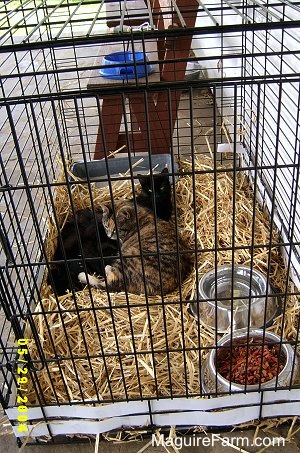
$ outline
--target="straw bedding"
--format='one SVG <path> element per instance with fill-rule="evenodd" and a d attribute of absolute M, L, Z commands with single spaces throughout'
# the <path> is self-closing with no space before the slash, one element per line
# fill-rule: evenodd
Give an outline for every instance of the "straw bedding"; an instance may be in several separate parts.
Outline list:
<path fill-rule="evenodd" d="M 163 303 L 160 297 L 150 297 L 147 304 L 144 296 L 120 293 L 110 294 L 110 301 L 105 291 L 89 288 L 77 292 L 74 300 L 71 293 L 61 296 L 57 302 L 45 280 L 42 286 L 42 302 L 35 308 L 34 321 L 42 345 L 44 356 L 50 362 L 35 375 L 47 403 L 60 403 L 69 401 L 112 400 L 167 396 L 199 394 L 200 387 L 199 373 L 201 362 L 208 352 L 199 349 L 215 344 L 217 340 L 215 332 L 193 318 L 188 311 L 188 299 L 195 297 L 197 264 L 198 277 L 215 265 L 215 253 L 205 250 L 215 248 L 215 237 L 218 246 L 226 249 L 217 253 L 218 265 L 232 262 L 251 265 L 251 248 L 238 248 L 251 245 L 253 217 L 255 222 L 255 245 L 271 243 L 275 244 L 280 240 L 275 227 L 271 239 L 268 215 L 257 206 L 253 207 L 253 197 L 246 175 L 238 174 L 234 189 L 232 173 L 228 172 L 217 173 L 216 182 L 211 158 L 200 157 L 202 161 L 195 159 L 195 175 L 186 174 L 192 170 L 191 161 L 180 162 L 181 175 L 176 182 L 176 194 L 177 218 L 182 236 L 189 247 L 194 247 L 196 241 L 199 251 L 193 271 L 183 284 L 181 289 L 182 303 L 179 290 L 165 297 Z M 285 290 L 286 272 L 279 246 L 273 245 L 270 257 L 268 247 L 253 248 L 253 265 L 266 274 L 270 258 L 271 283 L 281 291 Z M 284 334 L 287 339 L 295 338 L 299 302 L 292 296 L 287 299 L 284 321 Z M 60 226 L 64 225 L 71 213 L 69 196 L 65 186 L 58 186 L 55 192 L 56 213 Z M 91 201 L 88 189 L 82 185 L 77 185 L 72 192 L 72 200 L 76 209 L 90 206 Z M 49 219 L 47 246 L 48 258 L 53 257 L 57 242 L 56 230 L 53 220 Z M 114 183 L 114 198 L 132 198 L 131 186 L 128 182 Z M 92 185 L 92 197 L 95 207 L 110 199 L 108 188 L 100 189 Z M 281 314 L 269 329 L 278 333 L 282 327 Z M 30 345 L 31 358 L 39 360 L 39 354 L 34 341 Z M 33 404 L 38 402 L 31 382 L 28 400 Z M 235 213 L 234 238 L 232 232 L 233 208 Z M 217 211 L 215 214 L 214 199 L 215 191 L 217 196 Z M 74 358 L 56 360 L 57 356 Z M 225 247 L 235 247 L 234 253 Z M 27 334 L 32 337 L 29 328 Z"/>

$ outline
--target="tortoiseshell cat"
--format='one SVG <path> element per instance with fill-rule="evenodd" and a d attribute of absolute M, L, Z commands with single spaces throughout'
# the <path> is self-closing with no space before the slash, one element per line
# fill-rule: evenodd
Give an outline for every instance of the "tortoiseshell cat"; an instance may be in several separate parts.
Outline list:
<path fill-rule="evenodd" d="M 173 224 L 156 218 L 158 242 L 156 237 L 155 220 L 152 212 L 148 208 L 137 207 L 138 224 L 137 225 L 135 207 L 131 202 L 120 201 L 115 203 L 115 217 L 111 209 L 103 205 L 103 225 L 108 237 L 112 239 L 117 239 L 115 220 L 116 216 L 118 236 L 121 246 L 122 260 L 118 258 L 104 268 L 107 279 L 107 290 L 112 291 L 122 291 L 126 288 L 128 292 L 139 294 L 145 294 L 145 284 L 148 295 L 165 294 L 169 293 L 177 288 L 179 284 L 178 269 L 181 275 L 181 280 L 185 279 L 190 268 L 190 264 L 185 254 L 181 254 L 178 264 L 176 230 Z M 100 288 L 106 288 L 105 280 L 88 275 L 88 284 Z M 78 277 L 82 283 L 87 283 L 86 275 L 83 271 Z M 178 247 L 183 248 L 180 238 Z M 124 279 L 122 269 L 122 262 L 124 267 Z M 143 265 L 141 263 L 141 253 Z M 160 282 L 163 284 L 161 289 Z"/>
<path fill-rule="evenodd" d="M 161 173 L 157 174 L 153 174 L 153 183 L 154 193 L 152 192 L 151 175 L 138 175 L 142 190 L 140 194 L 136 196 L 136 201 L 138 205 L 148 208 L 154 211 L 153 204 L 154 200 L 156 211 L 156 216 L 164 220 L 169 221 L 171 218 L 172 211 L 171 190 L 171 185 L 169 179 L 168 172 L 168 168 L 164 168 Z"/>

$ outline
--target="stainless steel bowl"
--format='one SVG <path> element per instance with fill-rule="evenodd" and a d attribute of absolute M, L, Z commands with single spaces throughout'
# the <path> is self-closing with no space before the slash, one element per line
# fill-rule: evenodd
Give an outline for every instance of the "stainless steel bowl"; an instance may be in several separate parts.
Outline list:
<path fill-rule="evenodd" d="M 202 389 L 204 393 L 214 393 L 229 392 L 244 391 L 246 387 L 247 391 L 259 388 L 259 384 L 253 385 L 247 384 L 246 386 L 241 384 L 231 382 L 218 373 L 216 369 L 216 349 L 212 349 L 202 367 L 201 377 Z M 285 365 L 278 376 L 266 382 L 261 383 L 260 387 L 262 389 L 288 386 L 299 382 L 299 360 L 295 351 L 291 345 L 282 343 L 281 348 L 281 356 Z M 244 343 L 247 344 L 247 329 L 242 329 L 229 334 L 225 335 L 217 344 L 217 348 L 226 347 L 232 347 L 236 344 Z M 255 343 L 262 344 L 264 334 L 264 343 L 275 344 L 280 345 L 280 337 L 276 334 L 258 329 L 250 329 L 249 334 L 249 339 L 253 339 Z"/>
<path fill-rule="evenodd" d="M 199 303 L 195 302 L 191 303 L 190 309 L 195 317 L 199 312 L 200 320 L 205 324 L 216 329 L 221 333 L 227 332 L 231 326 L 235 330 L 249 326 L 255 328 L 263 327 L 272 321 L 278 310 L 278 299 L 267 282 L 265 276 L 255 269 L 249 267 L 237 265 L 232 268 L 232 266 L 220 266 L 208 272 L 200 279 L 198 288 L 199 296 Z"/>

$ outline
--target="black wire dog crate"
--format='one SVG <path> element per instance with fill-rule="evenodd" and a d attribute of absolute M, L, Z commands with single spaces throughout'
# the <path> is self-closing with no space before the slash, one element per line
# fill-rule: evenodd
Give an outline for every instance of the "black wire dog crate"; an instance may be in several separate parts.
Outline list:
<path fill-rule="evenodd" d="M 0 71 L 1 253 L 1 403 L 20 442 L 29 436 L 31 442 L 91 436 L 123 432 L 124 437 L 175 426 L 179 429 L 230 426 L 268 418 L 290 418 L 300 415 L 299 370 L 299 210 L 300 2 L 248 0 L 240 1 L 169 0 L 113 1 L 74 0 L 18 1 L 3 2 L 0 7 Z M 134 214 L 127 235 L 133 233 L 139 252 L 125 248 L 124 224 L 116 215 L 124 205 Z M 105 255 L 102 234 L 106 218 L 104 204 L 116 229 L 115 251 Z M 121 263 L 121 286 L 114 290 L 108 286 L 114 263 Z M 66 286 L 61 292 L 56 289 L 56 278 Z M 134 279 L 138 279 L 139 290 L 129 290 Z M 91 285 L 98 276 L 102 288 Z M 172 218 L 160 219 L 168 214 L 171 202 Z M 112 266 L 104 267 L 110 254 Z M 92 263 L 105 271 L 96 273 Z M 156 279 L 154 290 L 147 284 Z M 146 199 L 149 209 L 140 206 Z M 149 220 L 142 225 L 142 214 Z M 147 248 L 151 238 L 154 249 Z"/>

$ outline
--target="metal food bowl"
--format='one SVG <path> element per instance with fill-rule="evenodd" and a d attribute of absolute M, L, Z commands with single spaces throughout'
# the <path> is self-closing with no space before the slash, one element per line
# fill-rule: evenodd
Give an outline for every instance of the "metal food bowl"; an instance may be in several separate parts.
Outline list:
<path fill-rule="evenodd" d="M 206 325 L 215 329 L 220 333 L 228 332 L 231 327 L 235 330 L 247 327 L 259 328 L 270 324 L 280 308 L 278 298 L 267 283 L 265 276 L 255 269 L 249 267 L 237 265 L 232 268 L 232 266 L 220 266 L 204 274 L 199 283 L 199 303 L 195 302 L 191 302 L 190 309 L 193 315 L 197 317 L 199 309 L 200 320 Z"/>
<path fill-rule="evenodd" d="M 290 344 L 281 343 L 280 337 L 273 333 L 257 329 L 250 329 L 248 339 L 248 329 L 241 329 L 225 336 L 217 343 L 218 353 L 215 348 L 210 352 L 202 367 L 201 378 L 202 389 L 204 393 L 215 393 L 228 392 L 245 391 L 245 386 L 247 391 L 261 388 L 261 389 L 290 386 L 291 383 L 294 384 L 299 382 L 299 360 L 295 351 Z M 228 380 L 216 371 L 216 360 L 217 354 L 220 354 L 221 348 L 226 346 L 231 348 L 237 344 L 248 344 L 252 341 L 260 345 L 264 344 L 281 345 L 280 350 L 280 356 L 284 366 L 280 373 L 275 377 L 263 383 L 253 385 L 249 384 L 243 385 Z"/>

